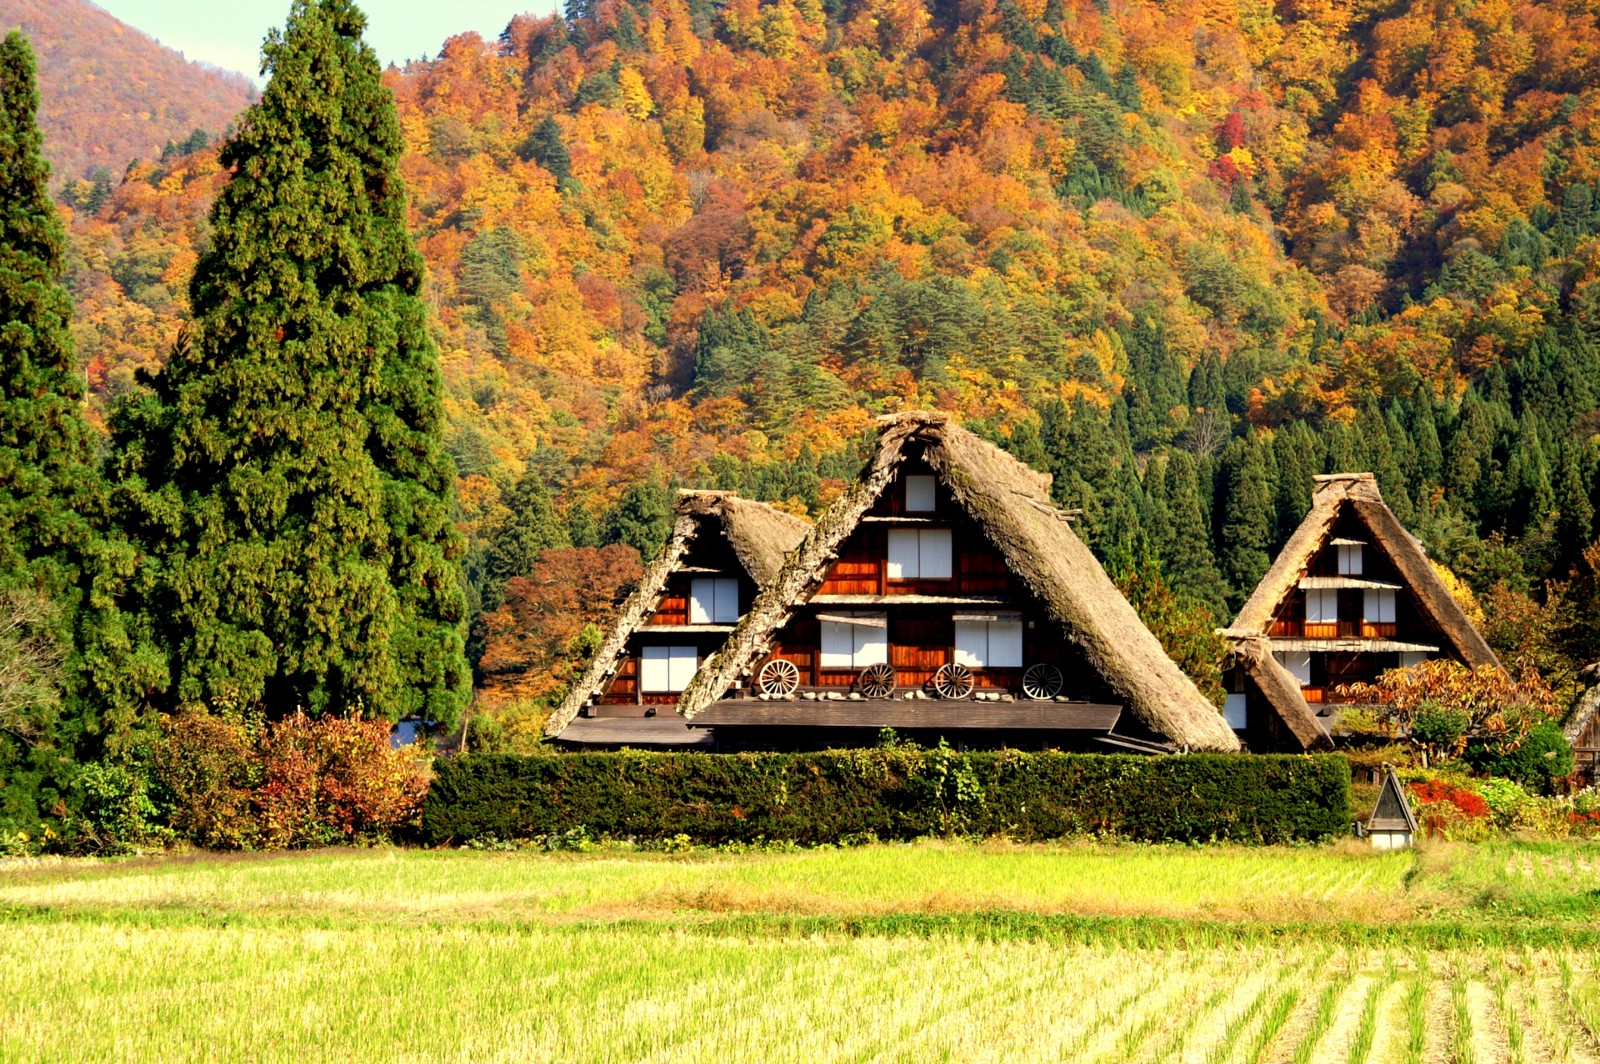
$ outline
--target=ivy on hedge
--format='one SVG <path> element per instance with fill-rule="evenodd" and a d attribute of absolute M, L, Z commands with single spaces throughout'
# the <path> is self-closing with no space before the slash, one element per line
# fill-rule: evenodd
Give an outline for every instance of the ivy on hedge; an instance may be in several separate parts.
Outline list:
<path fill-rule="evenodd" d="M 468 755 L 439 763 L 423 812 L 423 832 L 433 842 L 524 838 L 584 829 L 592 835 L 660 840 L 683 834 L 703 844 L 762 839 L 821 844 L 870 834 L 885 840 L 939 834 L 1003 835 L 1027 841 L 1090 833 L 1150 841 L 1225 841 L 1271 843 L 1322 839 L 1348 831 L 1352 819 L 1349 764 L 1337 755 L 1193 755 L 1165 757 L 1008 751 L 958 752 L 942 747 L 930 750 L 897 748 L 799 753 L 602 752 L 536 755 Z"/>

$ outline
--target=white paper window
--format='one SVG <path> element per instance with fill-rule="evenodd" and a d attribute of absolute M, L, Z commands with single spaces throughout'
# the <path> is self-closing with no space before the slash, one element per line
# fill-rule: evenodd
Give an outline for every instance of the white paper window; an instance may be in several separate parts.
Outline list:
<path fill-rule="evenodd" d="M 1023 623 L 1019 620 L 956 620 L 955 625 L 955 662 L 975 668 L 1020 668 L 1023 663 Z"/>
<path fill-rule="evenodd" d="M 1359 576 L 1364 572 L 1363 546 L 1359 545 L 1338 545 L 1338 573 L 1342 575 Z"/>
<path fill-rule="evenodd" d="M 1226 697 L 1224 712 L 1225 721 L 1232 730 L 1245 730 L 1247 726 L 1247 695 L 1243 693 L 1229 693 Z"/>
<path fill-rule="evenodd" d="M 928 512 L 936 509 L 936 477 L 929 475 L 910 475 L 905 478 L 906 508 L 907 512 Z"/>
<path fill-rule="evenodd" d="M 645 646 L 641 652 L 641 691 L 674 693 L 683 691 L 693 678 L 698 668 L 698 652 L 695 646 Z"/>
<path fill-rule="evenodd" d="M 952 532 L 948 529 L 892 529 L 888 534 L 888 578 L 893 579 L 951 579 L 953 572 Z"/>
<path fill-rule="evenodd" d="M 1306 592 L 1306 622 L 1311 623 L 1335 623 L 1338 619 L 1338 593 L 1336 589 L 1311 589 Z"/>
<path fill-rule="evenodd" d="M 860 669 L 872 664 L 888 664 L 887 613 L 854 613 L 850 614 L 830 614 L 821 621 L 821 666 L 826 669 Z"/>
<path fill-rule="evenodd" d="M 1432 659 L 1430 652 L 1401 652 L 1400 657 L 1400 667 L 1405 668 L 1410 668 Z"/>
<path fill-rule="evenodd" d="M 1364 620 L 1369 623 L 1395 623 L 1395 592 L 1391 589 L 1367 589 L 1364 594 Z"/>
<path fill-rule="evenodd" d="M 691 582 L 690 607 L 690 624 L 715 624 L 736 623 L 740 616 L 738 579 L 734 578 L 694 578 Z"/>
<path fill-rule="evenodd" d="M 1306 651 L 1288 651 L 1274 653 L 1280 664 L 1304 687 L 1311 686 L 1311 653 Z"/>

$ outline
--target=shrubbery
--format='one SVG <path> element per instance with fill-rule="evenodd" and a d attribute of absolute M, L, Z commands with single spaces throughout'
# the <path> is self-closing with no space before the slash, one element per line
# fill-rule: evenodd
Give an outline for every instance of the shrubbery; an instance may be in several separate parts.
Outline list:
<path fill-rule="evenodd" d="M 1533 792 L 1546 795 L 1554 793 L 1556 781 L 1572 775 L 1575 765 L 1574 754 L 1559 725 L 1553 721 L 1546 721 L 1532 726 L 1513 749 L 1507 749 L 1488 744 L 1468 744 L 1462 759 L 1476 772 L 1513 781 Z"/>
<path fill-rule="evenodd" d="M 961 753 L 942 746 L 932 750 L 893 748 L 815 753 L 716 754 L 619 752 L 519 756 L 475 754 L 440 763 L 423 811 L 423 835 L 435 841 L 557 836 L 580 828 L 593 835 L 658 840 L 684 836 L 702 844 L 765 839 L 827 844 L 869 835 L 886 840 L 952 833 L 1038 839 L 1093 833 L 1143 840 L 1273 842 L 1320 839 L 1347 832 L 1351 822 L 1349 769 L 1338 756 L 1193 755 L 1165 757 L 1001 751 Z"/>
<path fill-rule="evenodd" d="M 390 749 L 390 726 L 386 721 L 335 717 L 314 720 L 300 714 L 270 724 L 253 717 L 230 718 L 192 712 L 164 720 L 162 740 L 153 749 L 150 765 L 156 799 L 174 835 L 206 847 L 240 849 L 275 849 L 388 839 L 396 830 L 415 824 L 427 786 L 426 767 L 414 749 Z"/>

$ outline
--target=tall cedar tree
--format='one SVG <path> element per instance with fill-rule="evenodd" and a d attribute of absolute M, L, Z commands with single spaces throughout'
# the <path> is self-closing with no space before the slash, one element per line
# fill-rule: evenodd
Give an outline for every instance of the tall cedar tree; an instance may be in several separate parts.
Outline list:
<path fill-rule="evenodd" d="M 355 710 L 394 716 L 416 712 L 445 723 L 456 720 L 471 688 L 463 647 L 462 545 L 450 518 L 453 471 L 442 445 L 441 375 L 419 294 L 424 266 L 406 230 L 406 194 L 396 168 L 404 146 L 392 95 L 383 87 L 376 55 L 360 40 L 366 19 L 349 0 L 295 0 L 285 31 L 271 33 L 264 49 L 271 82 L 220 156 L 232 177 L 212 207 L 212 246 L 197 265 L 190 291 L 196 324 L 191 344 L 180 344 L 147 398 L 119 414 L 114 469 L 134 502 L 130 520 L 153 558 L 148 612 L 159 624 L 171 661 L 174 703 L 214 700 L 263 703 L 270 712 Z"/>
<path fill-rule="evenodd" d="M 132 653 L 111 600 L 118 577 L 131 570 L 131 552 L 100 536 L 107 496 L 96 468 L 95 438 L 83 415 L 84 382 L 76 367 L 70 330 L 71 301 L 59 282 L 66 237 L 48 192 L 49 168 L 41 153 L 35 59 L 25 37 L 13 31 L 0 44 L 0 613 L 16 627 L 0 649 L 10 665 L 33 660 L 44 670 L 24 669 L 33 694 L 0 716 L 0 829 L 33 831 L 41 813 L 65 798 L 74 757 L 103 753 L 106 723 L 95 711 L 98 688 L 110 683 L 136 689 L 160 674 Z M 64 659 L 59 675 L 49 665 Z"/>

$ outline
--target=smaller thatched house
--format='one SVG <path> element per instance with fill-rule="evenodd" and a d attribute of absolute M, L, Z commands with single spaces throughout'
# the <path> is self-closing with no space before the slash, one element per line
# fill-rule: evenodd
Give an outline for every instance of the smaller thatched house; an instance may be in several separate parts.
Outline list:
<path fill-rule="evenodd" d="M 881 418 L 878 447 L 855 485 L 822 518 L 730 637 L 684 692 L 678 708 L 693 728 L 714 727 L 719 748 L 871 744 L 886 726 L 925 743 L 946 738 L 965 745 L 1146 750 L 1237 750 L 1238 741 L 1221 716 L 1171 660 L 1049 498 L 1050 479 L 936 413 L 917 412 Z"/>
<path fill-rule="evenodd" d="M 691 732 L 672 709 L 703 660 L 722 644 L 760 589 L 781 571 L 786 554 L 804 538 L 810 523 L 773 507 L 719 491 L 681 491 L 677 516 L 667 542 L 646 570 L 636 591 L 629 597 L 585 673 L 549 719 L 545 734 L 567 745 L 592 747 L 708 745 L 712 739 L 703 731 Z"/>
<path fill-rule="evenodd" d="M 1232 641 L 1233 661 L 1227 674 L 1229 722 L 1253 751 L 1302 750 L 1330 745 L 1329 722 L 1334 705 L 1348 700 L 1339 687 L 1374 680 L 1384 671 L 1446 656 L 1471 667 L 1501 664 L 1434 570 L 1421 544 L 1404 529 L 1382 498 L 1372 473 L 1349 473 L 1317 477 L 1311 509 L 1224 635 Z"/>

